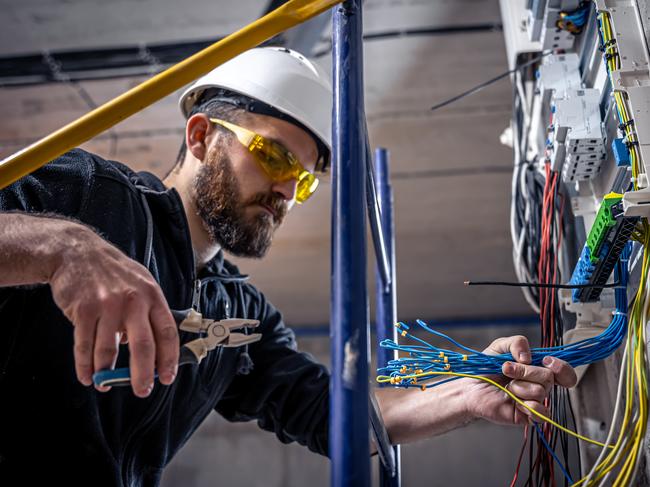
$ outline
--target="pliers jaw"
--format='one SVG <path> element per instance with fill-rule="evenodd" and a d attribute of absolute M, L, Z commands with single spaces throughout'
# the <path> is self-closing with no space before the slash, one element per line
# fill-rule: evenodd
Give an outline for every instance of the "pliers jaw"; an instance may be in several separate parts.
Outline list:
<path fill-rule="evenodd" d="M 257 342 L 261 339 L 262 335 L 258 333 L 248 334 L 240 333 L 233 331 L 242 328 L 254 328 L 260 325 L 258 320 L 241 319 L 237 318 L 221 320 L 217 321 L 203 318 L 201 314 L 191 309 L 182 311 L 172 310 L 172 314 L 180 330 L 201 335 L 200 337 L 181 346 L 179 360 L 179 365 L 188 364 L 198 364 L 206 357 L 209 352 L 218 346 L 229 347 L 237 347 Z M 130 369 L 126 368 L 101 370 L 93 375 L 93 380 L 96 385 L 103 386 L 126 386 L 130 384 Z M 159 376 L 155 371 L 155 377 Z"/>
<path fill-rule="evenodd" d="M 258 320 L 251 320 L 234 318 L 216 321 L 210 320 L 202 320 L 200 333 L 205 333 L 205 336 L 191 341 L 183 345 L 181 351 L 181 364 L 186 363 L 200 363 L 202 359 L 206 357 L 208 352 L 219 346 L 234 348 L 257 342 L 261 339 L 262 335 L 258 333 L 248 334 L 240 333 L 233 331 L 243 328 L 254 328 L 260 325 Z M 197 328 L 196 317 L 190 317 L 193 321 L 187 326 L 181 323 L 180 329 L 187 331 L 191 328 L 194 333 Z M 185 352 L 185 350 L 190 351 L 192 355 Z"/>

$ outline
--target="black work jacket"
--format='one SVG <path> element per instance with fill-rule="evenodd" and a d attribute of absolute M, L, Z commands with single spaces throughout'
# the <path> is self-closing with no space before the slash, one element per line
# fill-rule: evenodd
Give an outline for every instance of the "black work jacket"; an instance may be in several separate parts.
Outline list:
<path fill-rule="evenodd" d="M 181 200 L 174 189 L 166 189 L 159 179 L 148 173 L 135 173 L 119 163 L 109 162 L 81 150 L 73 150 L 0 192 L 0 211 L 24 211 L 35 214 L 54 213 L 79 220 L 94 229 L 130 257 L 146 264 L 160 285 L 171 309 L 187 309 L 194 304 L 205 317 L 218 319 L 232 317 L 259 319 L 262 340 L 243 349 L 215 349 L 198 365 L 183 365 L 171 387 L 156 383 L 150 398 L 138 399 L 128 387 L 117 387 L 104 394 L 77 382 L 73 358 L 73 327 L 54 303 L 48 285 L 0 289 L 0 485 L 66 485 L 156 486 L 166 464 L 213 409 L 230 421 L 257 420 L 261 428 L 274 432 L 282 442 L 296 441 L 321 454 L 327 454 L 328 370 L 297 350 L 293 333 L 284 325 L 280 313 L 220 254 L 196 276 L 189 231 Z M 128 366 L 128 348 L 122 345 L 117 366 Z M 180 332 L 181 344 L 194 339 L 196 335 Z"/>

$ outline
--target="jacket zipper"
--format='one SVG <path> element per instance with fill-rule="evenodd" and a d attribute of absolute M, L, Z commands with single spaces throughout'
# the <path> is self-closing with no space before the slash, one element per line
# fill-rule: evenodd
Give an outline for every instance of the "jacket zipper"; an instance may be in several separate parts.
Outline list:
<path fill-rule="evenodd" d="M 127 441 L 123 458 L 123 463 L 126 467 L 126 470 L 123 469 L 123 479 L 124 485 L 129 487 L 133 463 L 135 460 L 135 455 L 130 455 L 132 448 L 130 448 L 132 443 L 131 441 L 138 434 L 146 432 L 150 426 L 156 421 L 159 414 L 162 410 L 167 399 L 169 387 L 165 387 L 162 392 L 162 396 L 155 404 L 155 408 L 138 427 L 134 429 Z M 200 302 L 201 280 L 197 278 L 193 280 L 192 301 L 192 308 L 200 313 Z"/>
<path fill-rule="evenodd" d="M 194 284 L 192 302 L 192 308 L 198 312 L 200 312 L 200 298 L 201 284 L 201 280 L 199 279 L 195 279 Z"/>

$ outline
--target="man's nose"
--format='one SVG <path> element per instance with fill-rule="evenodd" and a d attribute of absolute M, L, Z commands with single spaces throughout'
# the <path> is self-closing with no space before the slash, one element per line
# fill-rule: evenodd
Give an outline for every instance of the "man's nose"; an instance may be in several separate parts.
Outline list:
<path fill-rule="evenodd" d="M 294 199 L 296 195 L 298 181 L 294 178 L 283 181 L 274 182 L 272 186 L 273 192 L 278 194 L 282 196 L 285 201 L 290 201 Z"/>

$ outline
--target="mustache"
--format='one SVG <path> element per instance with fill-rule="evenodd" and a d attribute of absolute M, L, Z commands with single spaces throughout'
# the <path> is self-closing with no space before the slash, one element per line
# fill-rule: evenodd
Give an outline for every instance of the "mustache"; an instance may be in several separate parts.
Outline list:
<path fill-rule="evenodd" d="M 258 204 L 266 206 L 272 209 L 276 216 L 275 218 L 278 223 L 282 221 L 286 215 L 288 211 L 287 204 L 283 198 L 275 196 L 271 194 L 265 193 L 257 193 L 248 203 L 249 205 Z"/>

